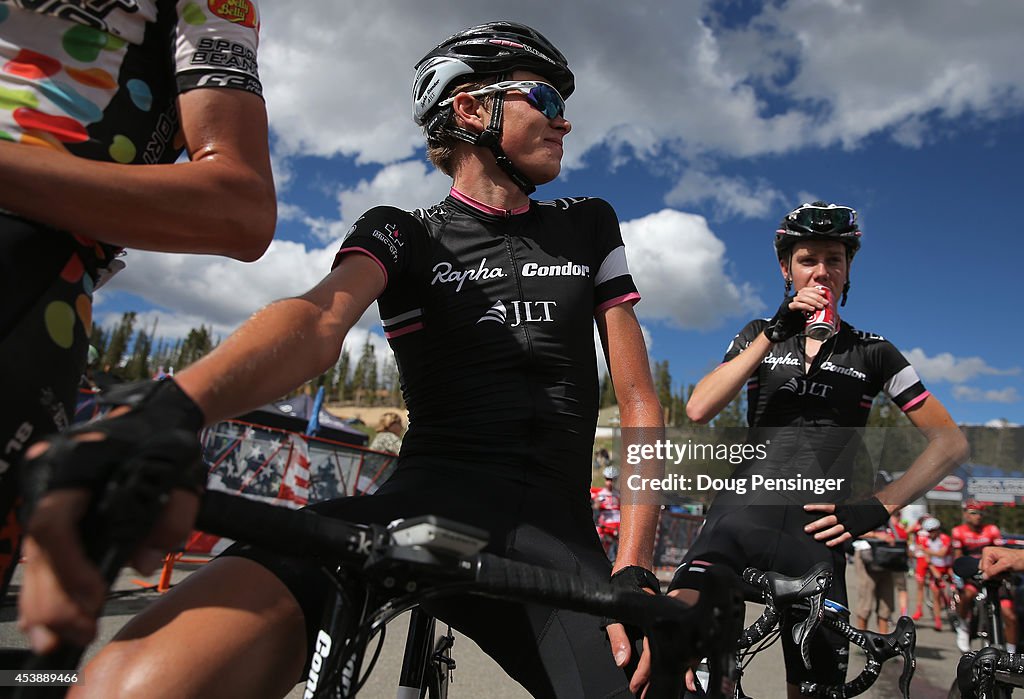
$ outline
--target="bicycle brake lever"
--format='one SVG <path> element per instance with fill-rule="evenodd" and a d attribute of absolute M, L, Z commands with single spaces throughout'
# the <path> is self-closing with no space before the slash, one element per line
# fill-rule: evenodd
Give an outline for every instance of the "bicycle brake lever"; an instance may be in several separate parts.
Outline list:
<path fill-rule="evenodd" d="M 810 645 L 817 630 L 821 625 L 824 618 L 824 596 L 831 587 L 832 576 L 831 569 L 821 572 L 815 579 L 813 583 L 817 592 L 804 599 L 809 609 L 807 618 L 794 626 L 792 632 L 794 643 L 800 648 L 801 658 L 806 669 L 811 670 Z"/>
<path fill-rule="evenodd" d="M 807 618 L 794 626 L 792 632 L 794 642 L 800 648 L 801 658 L 806 669 L 811 670 L 810 645 L 815 633 L 821 624 L 824 615 L 823 600 L 824 589 L 821 593 L 806 599 L 809 609 Z"/>
<path fill-rule="evenodd" d="M 899 653 L 903 658 L 903 668 L 899 681 L 899 686 L 903 699 L 909 699 L 909 689 L 916 667 L 916 660 L 914 652 L 916 648 L 916 626 L 909 617 L 902 616 L 897 622 L 893 635 Z"/>

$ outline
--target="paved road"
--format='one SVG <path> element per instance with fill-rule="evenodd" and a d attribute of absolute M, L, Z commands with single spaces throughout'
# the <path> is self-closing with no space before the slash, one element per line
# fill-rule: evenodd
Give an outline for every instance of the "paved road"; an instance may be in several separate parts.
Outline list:
<path fill-rule="evenodd" d="M 467 637 L 457 636 L 454 655 L 458 665 L 450 692 L 451 699 L 523 699 L 529 695 L 512 681 Z M 917 668 L 912 688 L 913 699 L 944 699 L 953 678 L 958 654 L 951 631 L 935 632 L 928 623 L 918 629 Z M 363 699 L 385 699 L 394 697 L 407 623 L 404 616 L 390 626 L 376 671 L 359 696 Z M 785 699 L 781 652 L 776 644 L 755 658 L 744 677 L 744 690 L 760 699 Z M 108 603 L 101 625 L 101 639 L 109 639 L 124 622 L 157 595 L 134 584 L 131 575 L 123 574 L 114 588 L 120 593 Z M 887 664 L 878 682 L 866 696 L 872 699 L 887 699 L 898 697 L 897 681 L 901 668 L 898 660 Z M 0 608 L 0 646 L 25 646 L 14 624 L 15 609 L 9 604 Z M 174 582 L 189 574 L 188 566 L 179 566 L 174 575 Z M 300 686 L 288 695 L 288 699 L 300 699 L 303 693 Z M 761 609 L 750 604 L 748 619 L 753 619 Z M 854 652 L 850 663 L 856 668 L 863 660 Z M 911 582 L 911 600 L 915 593 Z M 155 577 L 147 582 L 155 585 Z M 15 587 L 20 579 L 15 575 Z"/>

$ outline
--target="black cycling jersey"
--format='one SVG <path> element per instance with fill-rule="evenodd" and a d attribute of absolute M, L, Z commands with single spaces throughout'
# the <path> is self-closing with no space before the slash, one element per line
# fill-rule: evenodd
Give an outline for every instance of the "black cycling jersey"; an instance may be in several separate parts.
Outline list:
<path fill-rule="evenodd" d="M 378 302 L 384 331 L 394 351 L 410 416 L 409 430 L 403 440 L 402 456 L 433 455 L 469 462 L 524 469 L 575 492 L 585 492 L 591 480 L 590 461 L 599 399 L 593 321 L 596 310 L 640 298 L 628 269 L 617 219 L 612 208 L 600 198 L 532 202 L 520 212 L 490 213 L 453 195 L 434 207 L 410 213 L 386 206 L 372 209 L 356 222 L 336 258 L 357 251 L 372 256 L 383 268 L 388 283 Z"/>
<path fill-rule="evenodd" d="M 766 458 L 747 462 L 739 475 L 754 472 L 794 476 L 844 478 L 843 487 L 824 499 L 841 500 L 848 496 L 854 462 L 874 397 L 882 391 L 905 412 L 929 396 L 912 366 L 895 347 L 881 336 L 857 330 L 844 321 L 835 335 L 822 344 L 809 370 L 805 371 L 804 336 L 798 336 L 774 345 L 747 382 L 749 443 L 765 445 Z M 759 319 L 749 323 L 733 340 L 723 360 L 727 362 L 739 355 L 764 329 L 768 321 Z M 812 498 L 821 502 L 820 494 Z"/>
<path fill-rule="evenodd" d="M 386 288 L 377 301 L 384 329 L 397 358 L 411 419 L 395 472 L 373 495 L 333 500 L 313 506 L 321 514 L 359 522 L 381 522 L 423 514 L 441 515 L 486 529 L 490 533 L 489 552 L 567 572 L 586 580 L 607 580 L 612 568 L 598 541 L 589 504 L 590 461 L 599 402 L 593 316 L 601 309 L 640 298 L 629 274 L 615 212 L 599 198 L 536 202 L 512 212 L 486 210 L 453 190 L 453 195 L 432 208 L 411 213 L 388 207 L 373 208 L 357 221 L 337 255 L 366 254 L 378 262 L 386 275 Z M 630 697 L 626 675 L 615 664 L 597 618 L 544 606 L 458 597 L 427 605 L 430 611 L 470 636 L 535 697 Z M 314 638 L 329 586 L 316 561 L 292 559 L 237 545 L 224 554 L 256 560 L 283 581 L 303 609 L 309 642 Z"/>
<path fill-rule="evenodd" d="M 822 345 L 809 371 L 805 372 L 804 336 L 798 335 L 775 345 L 748 382 L 748 424 L 755 426 L 786 426 L 796 424 L 816 424 L 852 427 L 865 426 L 874 396 L 883 390 L 904 412 L 918 403 L 928 394 L 911 365 L 895 347 L 881 336 L 858 330 L 842 320 L 838 333 Z M 768 320 L 758 319 L 748 323 L 733 340 L 722 362 L 727 362 L 739 355 L 766 327 Z"/>

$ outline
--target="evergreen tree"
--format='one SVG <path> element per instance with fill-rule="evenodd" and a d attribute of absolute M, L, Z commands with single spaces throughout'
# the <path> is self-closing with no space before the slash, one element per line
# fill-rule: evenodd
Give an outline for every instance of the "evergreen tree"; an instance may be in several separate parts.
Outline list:
<path fill-rule="evenodd" d="M 600 389 L 600 408 L 605 408 L 610 406 L 617 405 L 617 402 L 612 381 L 611 380 L 610 373 L 606 373 L 601 380 Z"/>
<path fill-rule="evenodd" d="M 332 394 L 335 400 L 340 402 L 344 401 L 351 396 L 351 382 L 349 378 L 351 362 L 350 353 L 347 347 L 342 349 L 339 359 L 335 366 L 335 383 L 332 387 Z"/>
<path fill-rule="evenodd" d="M 368 335 L 360 357 L 356 365 L 353 376 L 353 392 L 356 405 L 373 404 L 378 382 L 377 375 L 377 361 L 373 346 Z"/>
<path fill-rule="evenodd" d="M 746 390 L 741 390 L 719 413 L 713 421 L 714 428 L 728 428 L 747 427 L 746 412 Z"/>
<path fill-rule="evenodd" d="M 123 314 L 120 322 L 110 332 L 109 341 L 104 352 L 101 356 L 101 367 L 109 366 L 115 369 L 119 367 L 127 352 L 128 345 L 133 333 L 134 324 L 137 316 L 136 312 L 130 311 Z"/>
<path fill-rule="evenodd" d="M 212 335 L 212 330 L 202 325 L 198 329 L 194 328 L 190 330 L 188 335 L 182 343 L 174 364 L 176 369 L 179 370 L 193 363 L 210 352 L 215 346 Z"/>
<path fill-rule="evenodd" d="M 90 339 L 90 344 L 96 348 L 101 361 L 103 359 L 108 347 L 110 338 L 110 334 L 100 326 L 94 324 Z"/>
<path fill-rule="evenodd" d="M 136 333 L 131 356 L 125 368 L 125 376 L 129 381 L 148 379 L 153 375 L 153 365 L 152 361 L 153 347 L 158 322 L 155 318 L 149 334 L 142 328 Z"/>
<path fill-rule="evenodd" d="M 401 386 L 401 377 L 393 354 L 389 354 L 385 366 L 384 372 L 385 380 L 384 385 L 388 392 L 388 405 L 393 406 L 404 407 L 404 401 Z"/>
<path fill-rule="evenodd" d="M 672 394 L 672 385 L 668 359 L 655 362 L 653 372 L 654 387 L 660 404 L 662 408 L 667 423 L 671 424 Z"/>

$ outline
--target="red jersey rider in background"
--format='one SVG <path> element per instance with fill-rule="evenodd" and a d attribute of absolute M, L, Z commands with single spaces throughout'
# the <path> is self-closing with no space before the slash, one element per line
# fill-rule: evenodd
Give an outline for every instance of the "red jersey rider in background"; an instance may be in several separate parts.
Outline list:
<path fill-rule="evenodd" d="M 964 502 L 963 523 L 952 529 L 952 544 L 955 557 L 966 556 L 980 558 L 985 547 L 994 545 L 1001 536 L 999 528 L 994 524 L 981 524 L 985 507 L 974 501 Z M 965 580 L 958 610 L 961 622 L 957 631 L 957 644 L 961 652 L 970 652 L 970 640 L 967 623 L 971 607 L 978 590 L 972 581 Z M 1017 620 L 1011 597 L 1002 597 L 1001 606 L 1007 649 L 1011 653 L 1016 652 L 1017 628 Z"/>
<path fill-rule="evenodd" d="M 618 490 L 616 486 L 616 480 L 619 475 L 619 469 L 614 466 L 607 466 L 602 472 L 605 479 L 605 486 L 600 489 L 592 489 L 592 506 L 594 510 L 597 533 L 606 552 L 611 560 L 615 559 L 621 515 L 620 510 L 621 504 Z"/>
<path fill-rule="evenodd" d="M 927 544 L 929 539 L 928 532 L 924 529 L 923 524 L 927 519 L 932 519 L 931 515 L 924 513 L 918 518 L 917 522 L 910 526 L 908 530 L 909 539 L 908 544 L 910 554 L 914 561 L 914 576 L 917 583 L 917 602 L 912 617 L 915 621 L 921 618 L 923 614 L 924 589 L 923 584 L 928 568 L 928 553 Z"/>
<path fill-rule="evenodd" d="M 933 596 L 934 628 L 938 631 L 942 630 L 939 582 L 945 578 L 949 579 L 951 574 L 952 554 L 952 538 L 941 530 L 941 524 L 939 520 L 933 517 L 928 517 L 922 524 L 921 530 L 924 534 L 924 538 L 921 543 L 924 555 L 919 561 L 925 561 L 925 569 L 930 570 L 932 577 L 931 587 Z M 919 600 L 923 597 L 925 575 L 916 576 L 917 581 Z M 920 602 L 915 618 L 920 616 Z"/>

